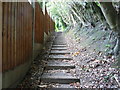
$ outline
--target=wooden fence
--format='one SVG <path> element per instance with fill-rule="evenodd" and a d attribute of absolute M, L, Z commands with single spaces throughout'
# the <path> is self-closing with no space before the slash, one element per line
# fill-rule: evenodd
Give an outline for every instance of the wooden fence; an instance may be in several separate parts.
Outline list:
<path fill-rule="evenodd" d="M 54 22 L 50 17 L 48 14 L 47 10 L 45 8 L 45 15 L 43 14 L 42 7 L 41 9 L 39 3 L 36 2 L 35 5 L 35 42 L 38 43 L 43 43 L 44 39 L 44 33 L 45 31 L 47 35 L 49 31 L 50 33 L 53 29 L 54 31 L 54 25 L 55 27 Z"/>
<path fill-rule="evenodd" d="M 54 23 L 53 21 L 48 14 L 46 10 L 46 14 L 44 15 L 41 8 L 40 7 L 38 3 L 35 3 L 35 20 L 34 22 L 33 12 L 34 8 L 30 4 L 29 2 L 3 2 L 2 9 L 3 12 L 2 13 L 3 18 L 2 19 L 2 50 L 2 58 L 3 56 L 2 63 L 2 71 L 4 72 L 8 70 L 14 69 L 15 67 L 25 63 L 26 62 L 32 58 L 33 52 L 33 30 L 36 30 L 34 31 L 35 35 L 35 43 L 43 43 L 44 39 L 44 33 L 45 31 L 48 35 L 48 31 L 49 32 L 53 30 L 54 30 Z M 34 25 L 32 24 L 35 23 Z M 33 28 L 34 27 L 36 28 Z"/>
<path fill-rule="evenodd" d="M 47 35 L 49 31 L 49 17 L 46 7 L 45 10 L 45 31 Z"/>
<path fill-rule="evenodd" d="M 50 22 L 49 27 L 51 32 L 53 32 L 55 29 L 55 23 L 50 17 Z"/>
<path fill-rule="evenodd" d="M 35 5 L 35 42 L 38 43 L 43 43 L 44 39 L 44 15 L 42 9 L 42 7 L 41 9 L 39 3 L 36 2 Z"/>
<path fill-rule="evenodd" d="M 32 23 L 32 11 L 33 9 L 31 5 L 27 2 L 21 3 L 23 2 L 15 3 L 9 2 L 9 3 L 4 2 L 2 7 L 3 9 L 3 20 L 2 18 L 3 34 L 2 38 L 3 44 L 3 50 L 2 54 L 3 58 L 2 66 L 3 66 L 2 70 L 5 71 L 9 70 L 19 65 L 24 63 L 31 58 L 32 54 Z"/>

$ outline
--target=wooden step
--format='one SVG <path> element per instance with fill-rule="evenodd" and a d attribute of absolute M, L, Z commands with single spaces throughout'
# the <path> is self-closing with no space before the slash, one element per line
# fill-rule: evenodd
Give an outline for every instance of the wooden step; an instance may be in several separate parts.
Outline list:
<path fill-rule="evenodd" d="M 48 61 L 49 59 L 56 60 L 62 60 L 60 59 L 65 60 L 72 60 L 72 57 L 63 55 L 49 55 Z"/>
<path fill-rule="evenodd" d="M 51 45 L 54 47 L 67 47 L 67 45 Z"/>
<path fill-rule="evenodd" d="M 53 45 L 66 45 L 66 43 L 59 43 L 53 42 Z"/>
<path fill-rule="evenodd" d="M 64 90 L 68 89 L 69 90 L 76 90 L 76 88 L 80 88 L 75 86 L 70 83 L 71 84 L 66 84 L 52 83 L 48 83 L 42 82 L 39 86 L 38 84 L 38 88 L 51 88 L 55 90 L 57 89 Z M 77 83 L 78 83 L 78 82 L 77 81 Z"/>
<path fill-rule="evenodd" d="M 41 78 L 42 81 L 45 82 L 58 83 L 62 83 L 66 84 L 74 82 L 79 82 L 79 78 L 78 80 L 75 76 L 68 72 L 68 70 L 49 70 L 45 72 L 44 72 Z"/>
<path fill-rule="evenodd" d="M 51 50 L 67 50 L 67 48 L 65 47 L 52 47 Z"/>
<path fill-rule="evenodd" d="M 64 54 L 69 54 L 71 53 L 66 50 L 51 50 L 50 54 L 59 54 L 66 55 Z"/>
<path fill-rule="evenodd" d="M 73 60 L 56 60 L 58 61 L 54 60 L 50 60 L 47 62 L 47 66 L 46 64 L 45 69 L 66 69 L 70 68 L 71 69 L 75 68 L 75 65 Z"/>

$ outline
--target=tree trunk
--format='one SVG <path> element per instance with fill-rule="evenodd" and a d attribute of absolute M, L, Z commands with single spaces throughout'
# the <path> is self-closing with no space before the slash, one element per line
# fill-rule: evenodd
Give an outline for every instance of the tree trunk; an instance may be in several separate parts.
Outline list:
<path fill-rule="evenodd" d="M 99 6 L 96 6 L 98 5 L 94 2 L 92 2 L 92 7 L 101 21 L 104 22 L 105 22 L 105 18 Z"/>
<path fill-rule="evenodd" d="M 120 27 L 119 23 L 120 19 L 120 15 L 118 14 L 117 13 L 117 12 L 114 7 L 113 8 L 112 2 L 100 2 L 100 6 L 103 13 L 107 22 L 112 30 L 116 32 L 117 36 L 117 40 L 116 45 L 114 49 L 114 54 L 117 55 L 119 54 L 120 48 Z"/>
<path fill-rule="evenodd" d="M 112 28 L 110 29 L 116 30 L 117 26 L 117 21 L 116 23 L 117 19 L 117 12 L 114 8 L 112 4 L 112 2 L 100 2 L 100 6 L 103 13 L 105 17 L 105 18 L 110 26 Z"/>

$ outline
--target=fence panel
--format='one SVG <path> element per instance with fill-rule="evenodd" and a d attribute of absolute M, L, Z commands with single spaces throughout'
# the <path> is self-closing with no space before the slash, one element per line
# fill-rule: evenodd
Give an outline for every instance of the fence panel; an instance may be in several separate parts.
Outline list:
<path fill-rule="evenodd" d="M 24 63 L 30 59 L 32 55 L 32 41 L 33 43 L 32 36 L 32 13 L 33 15 L 32 11 L 33 9 L 31 5 L 27 2 L 22 3 L 22 2 L 4 2 L 3 5 L 3 34 L 2 38 L 3 44 L 3 72 L 11 69 L 14 68 L 19 65 Z"/>
<path fill-rule="evenodd" d="M 48 35 L 48 32 L 50 32 L 54 31 L 55 27 L 54 29 L 54 22 L 50 16 L 49 15 L 46 8 L 45 9 L 45 31 Z"/>
<path fill-rule="evenodd" d="M 43 43 L 44 37 L 44 23 L 43 25 L 44 21 L 44 16 L 42 11 L 42 7 L 41 9 L 39 3 L 36 2 L 35 5 L 35 42 L 38 43 Z"/>
<path fill-rule="evenodd" d="M 0 74 L 2 71 L 2 2 L 0 0 Z M 2 81 L 1 79 L 0 82 L 1 83 L 0 86 L 1 87 L 3 86 L 1 85 L 2 83 L 1 84 Z M 2 88 L 0 88 L 0 89 L 1 89 Z"/>

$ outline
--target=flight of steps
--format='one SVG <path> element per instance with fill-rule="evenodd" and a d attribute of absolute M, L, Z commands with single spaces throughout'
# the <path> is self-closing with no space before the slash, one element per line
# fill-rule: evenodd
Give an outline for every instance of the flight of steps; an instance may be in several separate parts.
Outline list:
<path fill-rule="evenodd" d="M 59 33 L 56 33 L 55 40 L 53 42 L 50 53 L 49 52 L 49 57 L 47 59 L 47 64 L 45 65 L 45 69 L 41 77 L 41 82 L 40 86 L 51 88 L 70 88 L 75 89 L 75 86 L 73 85 L 71 85 L 71 83 L 75 83 L 80 81 L 75 75 L 74 73 L 75 69 L 75 65 L 73 60 L 71 56 L 70 57 L 70 52 L 67 51 L 67 45 L 65 41 L 63 40 L 65 40 L 63 34 L 61 32 L 57 32 Z"/>

